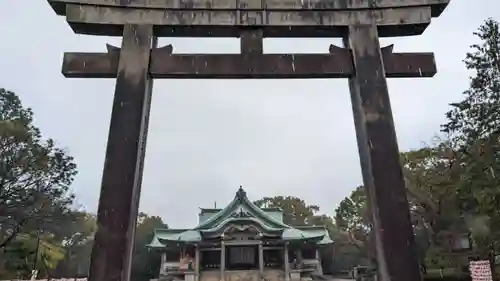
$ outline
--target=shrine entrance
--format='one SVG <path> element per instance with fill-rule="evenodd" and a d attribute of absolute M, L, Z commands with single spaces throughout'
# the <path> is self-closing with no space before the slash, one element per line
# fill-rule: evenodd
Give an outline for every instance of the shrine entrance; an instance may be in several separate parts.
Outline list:
<path fill-rule="evenodd" d="M 371 211 L 379 281 L 420 281 L 421 277 L 410 218 L 386 78 L 414 77 L 431 77 L 437 72 L 433 53 L 394 53 L 392 47 L 381 48 L 379 37 L 419 35 L 427 28 L 433 18 L 440 16 L 450 0 L 241 0 L 48 0 L 56 13 L 64 17 L 75 33 L 91 35 L 123 36 L 121 48 L 109 46 L 106 53 L 65 53 L 62 72 L 66 77 L 95 78 L 117 78 L 98 211 L 98 227 L 92 253 L 89 281 L 129 281 L 130 269 L 142 178 L 151 101 L 153 79 L 178 78 L 201 79 L 255 79 L 348 78 L 363 179 Z M 157 37 L 236 37 L 241 39 L 241 54 L 176 54 L 173 46 L 157 47 Z M 343 37 L 343 46 L 325 46 L 324 54 L 263 54 L 262 43 L 264 37 Z M 224 268 L 225 252 L 220 259 Z"/>
<path fill-rule="evenodd" d="M 248 245 L 244 246 L 227 246 L 226 258 L 227 262 L 226 267 L 227 270 L 259 270 L 259 257 L 258 252 L 259 248 L 258 245 Z"/>

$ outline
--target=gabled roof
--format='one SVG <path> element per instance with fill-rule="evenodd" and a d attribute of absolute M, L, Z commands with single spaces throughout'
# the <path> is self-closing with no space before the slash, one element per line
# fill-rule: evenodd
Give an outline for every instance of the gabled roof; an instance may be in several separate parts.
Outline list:
<path fill-rule="evenodd" d="M 262 235 L 279 238 L 285 241 L 302 240 L 308 240 L 313 241 L 319 244 L 328 244 L 333 243 L 329 236 L 327 231 L 324 226 L 291 227 L 270 214 L 281 211 L 277 208 L 271 208 L 261 209 L 248 199 L 245 191 L 240 186 L 233 200 L 223 209 L 202 209 L 202 211 L 211 212 L 215 213 L 192 229 L 156 229 L 154 238 L 148 247 L 160 248 L 164 247 L 169 243 L 196 243 L 200 242 L 205 238 L 209 238 L 218 237 L 225 232 L 228 227 L 239 226 L 243 228 L 250 225 L 259 231 Z"/>
<path fill-rule="evenodd" d="M 242 218 L 245 216 L 252 217 L 256 219 L 261 223 L 269 227 L 274 228 L 288 228 L 289 226 L 275 219 L 269 215 L 249 200 L 245 192 L 241 186 L 237 192 L 233 200 L 223 209 L 206 221 L 201 223 L 193 229 L 200 230 L 205 229 L 209 229 L 215 227 L 221 223 L 225 220 L 229 218 L 234 214 L 240 214 Z"/>
<path fill-rule="evenodd" d="M 210 219 L 218 213 L 224 209 L 218 208 L 200 208 L 199 219 L 199 224 L 200 224 Z M 262 211 L 276 220 L 280 222 L 283 222 L 283 212 L 281 208 L 274 207 L 268 208 L 270 207 L 266 207 L 264 208 L 260 208 Z"/>
<path fill-rule="evenodd" d="M 201 213 L 217 213 L 223 209 L 220 208 L 200 208 Z M 265 207 L 263 208 L 259 208 L 263 211 L 267 213 L 268 212 L 280 212 L 284 211 L 280 208 L 278 207 Z"/>

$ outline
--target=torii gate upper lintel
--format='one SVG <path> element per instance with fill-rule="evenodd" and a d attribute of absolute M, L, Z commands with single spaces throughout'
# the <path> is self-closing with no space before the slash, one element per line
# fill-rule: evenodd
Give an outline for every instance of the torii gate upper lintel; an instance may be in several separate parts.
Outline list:
<path fill-rule="evenodd" d="M 402 1 L 384 0 L 248 0 L 229 1 L 225 0 L 63 0 L 47 0 L 58 15 L 66 16 L 68 22 L 76 33 L 92 35 L 122 36 L 124 24 L 151 24 L 155 26 L 155 37 L 239 37 L 238 27 L 259 27 L 263 32 L 263 37 L 343 37 L 347 26 L 354 23 L 361 24 L 377 24 L 379 37 L 388 37 L 418 35 L 424 32 L 432 17 L 439 17 L 451 0 L 406 0 Z"/>
<path fill-rule="evenodd" d="M 65 53 L 62 72 L 66 77 L 83 78 L 117 78 L 98 211 L 98 227 L 93 248 L 89 281 L 129 281 L 135 226 L 142 178 L 153 78 L 269 79 L 320 78 L 348 78 L 364 185 L 367 191 L 371 211 L 379 277 L 379 281 L 420 281 L 421 277 L 416 252 L 398 149 L 386 78 L 411 77 L 431 77 L 437 72 L 433 53 L 394 53 L 392 46 L 381 48 L 378 37 L 419 35 L 426 29 L 433 17 L 438 17 L 449 4 L 449 0 L 183 0 L 47 0 L 58 15 L 64 16 L 75 33 L 94 35 L 123 36 L 121 48 L 109 46 L 106 53 Z M 241 41 L 241 54 L 176 54 L 170 45 L 157 49 L 157 37 L 185 37 L 239 37 Z M 262 42 L 264 37 L 343 37 L 344 48 L 332 46 L 322 54 L 263 54 Z"/>

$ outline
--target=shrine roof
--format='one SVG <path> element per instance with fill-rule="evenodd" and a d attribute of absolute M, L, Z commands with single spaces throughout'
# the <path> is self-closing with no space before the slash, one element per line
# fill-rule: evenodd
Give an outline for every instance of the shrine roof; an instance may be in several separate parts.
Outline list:
<path fill-rule="evenodd" d="M 296 227 L 296 229 L 301 231 L 301 233 L 307 237 L 315 237 L 322 236 L 322 239 L 317 242 L 319 244 L 329 244 L 334 243 L 329 234 L 327 229 L 323 226 L 304 226 L 300 227 Z"/>
<path fill-rule="evenodd" d="M 216 208 L 200 208 L 199 218 L 199 222 L 200 224 L 210 219 L 223 210 L 224 209 Z M 283 212 L 281 208 L 275 207 L 265 207 L 260 209 L 269 216 L 276 220 L 280 222 L 283 222 Z"/>
<path fill-rule="evenodd" d="M 267 227 L 276 228 L 288 228 L 289 226 L 271 216 L 248 199 L 246 192 L 240 186 L 233 200 L 224 208 L 219 211 L 214 215 L 194 228 L 198 230 L 209 229 L 214 228 L 223 223 L 226 219 L 233 218 L 253 218 L 259 221 L 259 223 Z"/>
<path fill-rule="evenodd" d="M 292 227 L 286 224 L 282 220 L 282 211 L 278 208 L 260 208 L 248 199 L 245 191 L 240 187 L 232 201 L 224 209 L 201 209 L 200 215 L 205 214 L 211 215 L 200 221 L 198 225 L 192 229 L 157 229 L 154 238 L 148 247 L 161 248 L 172 243 L 197 243 L 201 242 L 206 238 L 213 238 L 222 237 L 227 233 L 231 231 L 252 231 L 261 237 L 269 237 L 281 239 L 282 241 L 307 240 L 319 244 L 329 244 L 333 242 L 329 236 L 328 232 L 324 226 L 314 226 Z"/>
<path fill-rule="evenodd" d="M 222 210 L 224 210 L 220 208 L 200 208 L 200 213 L 217 213 L 221 211 Z M 279 212 L 283 211 L 281 208 L 277 207 L 265 207 L 263 208 L 259 208 L 263 211 L 266 212 Z"/>

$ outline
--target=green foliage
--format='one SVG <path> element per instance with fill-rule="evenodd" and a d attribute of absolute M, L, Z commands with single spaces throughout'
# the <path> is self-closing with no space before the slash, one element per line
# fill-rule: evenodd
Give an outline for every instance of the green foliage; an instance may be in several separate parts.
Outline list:
<path fill-rule="evenodd" d="M 51 272 L 65 256 L 64 242 L 67 223 L 73 221 L 71 206 L 74 196 L 69 192 L 69 188 L 77 171 L 72 157 L 63 150 L 57 147 L 52 139 L 43 138 L 41 132 L 34 124 L 34 118 L 32 110 L 23 106 L 18 96 L 13 92 L 0 88 L 0 269 L 0 277 L 29 277 L 32 270 L 37 270 L 39 277 L 49 276 Z"/>
<path fill-rule="evenodd" d="M 309 205 L 305 203 L 305 201 L 299 198 L 291 196 L 278 196 L 274 197 L 265 197 L 253 203 L 259 207 L 276 208 L 280 208 L 283 212 L 284 216 L 283 219 L 284 223 L 289 225 L 296 226 L 301 226 L 308 225 L 312 222 L 308 221 L 319 211 L 319 207 L 316 205 Z"/>
<path fill-rule="evenodd" d="M 64 227 L 68 231 L 64 235 L 64 247 L 65 253 L 64 260 L 60 261 L 56 269 L 51 272 L 53 277 L 86 277 L 89 269 L 93 240 L 93 236 L 96 230 L 96 216 L 80 211 L 74 211 L 73 215 L 74 220 Z M 158 277 L 160 262 L 160 256 L 158 252 L 152 251 L 145 246 L 151 242 L 156 228 L 167 228 L 160 217 L 154 216 L 149 216 L 143 212 L 138 215 L 135 242 L 132 264 L 132 279 L 139 281 L 147 281 Z"/>
<path fill-rule="evenodd" d="M 465 63 L 467 68 L 475 74 L 470 78 L 470 88 L 464 92 L 464 99 L 460 102 L 451 104 L 452 108 L 446 115 L 448 122 L 443 125 L 443 131 L 449 133 L 459 149 L 461 154 L 456 156 L 466 168 L 463 174 L 459 192 L 465 204 L 462 206 L 466 211 L 479 213 L 496 214 L 496 207 L 500 202 L 500 195 L 498 175 L 500 168 L 499 134 L 500 130 L 500 36 L 499 23 L 489 18 L 479 29 L 475 34 L 481 42 L 471 46 L 472 51 L 466 55 Z"/>
<path fill-rule="evenodd" d="M 320 206 L 307 204 L 303 199 L 291 196 L 276 196 L 274 197 L 264 197 L 254 202 L 254 204 L 261 208 L 280 208 L 283 212 L 283 222 L 291 226 L 325 226 L 327 229 L 331 238 L 336 242 L 340 234 L 334 222 L 330 216 L 320 213 Z M 336 263 L 332 254 L 332 247 L 326 247 L 321 249 L 321 255 L 325 272 L 338 269 L 334 266 Z"/>
<path fill-rule="evenodd" d="M 72 202 L 73 196 L 67 192 L 76 172 L 76 167 L 71 156 L 67 155 L 63 150 L 56 147 L 53 139 L 43 139 L 38 128 L 33 125 L 33 111 L 29 108 L 24 108 L 19 98 L 12 92 L 0 88 L 0 226 L 0 248 L 4 247 L 14 240 L 18 234 L 28 229 L 43 228 L 48 225 L 56 225 L 56 221 L 65 216 L 69 211 L 68 207 Z"/>
<path fill-rule="evenodd" d="M 412 216 L 416 227 L 427 231 L 433 242 L 436 242 L 441 232 L 465 226 L 465 222 L 462 218 L 459 208 L 459 203 L 456 193 L 456 187 L 457 183 L 460 179 L 463 169 L 454 159 L 454 151 L 448 142 L 444 141 L 438 143 L 434 146 L 426 147 L 402 154 L 402 161 L 403 169 L 407 185 L 406 185 L 408 197 L 412 211 Z"/>
<path fill-rule="evenodd" d="M 45 276 L 49 275 L 49 271 L 57 266 L 58 262 L 64 258 L 65 252 L 59 241 L 54 241 L 53 235 L 41 233 L 34 233 L 30 235 L 26 234 L 19 234 L 5 249 L 5 257 L 6 263 L 5 265 L 9 270 L 0 273 L 1 278 L 30 278 L 33 268 L 38 271 L 38 276 Z"/>
<path fill-rule="evenodd" d="M 283 212 L 283 222 L 291 226 L 325 226 L 329 232 L 329 233 L 332 238 L 337 235 L 335 224 L 331 217 L 319 213 L 320 209 L 318 205 L 310 205 L 300 198 L 291 196 L 277 196 L 273 197 L 265 197 L 254 202 L 254 204 L 261 208 L 280 208 Z"/>
<path fill-rule="evenodd" d="M 350 195 L 350 196 L 341 201 L 339 205 L 335 211 L 336 215 L 336 221 L 337 225 L 341 230 L 351 232 L 360 239 L 365 240 L 370 230 L 370 224 L 369 211 L 367 205 L 367 200 L 365 191 L 363 186 L 358 186 Z"/>
<path fill-rule="evenodd" d="M 161 258 L 159 253 L 146 247 L 153 239 L 155 229 L 160 228 L 167 228 L 168 226 L 164 224 L 161 218 L 157 216 L 149 216 L 144 213 L 139 213 L 138 219 L 132 265 L 132 279 L 139 281 L 148 281 L 151 279 L 158 278 L 159 271 L 161 262 Z"/>
<path fill-rule="evenodd" d="M 450 134 L 451 138 L 458 150 L 456 160 L 464 169 L 457 187 L 457 195 L 460 199 L 462 212 L 474 216 L 470 219 L 477 228 L 473 232 L 473 237 L 479 250 L 483 255 L 487 255 L 491 248 L 499 248 L 496 242 L 500 236 L 500 217 L 497 212 L 500 204 L 500 182 L 498 176 L 500 172 L 500 151 L 499 147 L 500 133 L 500 26 L 498 22 L 492 19 L 488 19 L 475 34 L 479 42 L 471 46 L 472 50 L 466 55 L 465 66 L 472 72 L 469 89 L 464 92 L 463 101 L 451 104 L 452 108 L 446 115 L 447 123 L 443 125 L 443 131 Z M 477 229 L 487 229 L 479 231 Z"/>
<path fill-rule="evenodd" d="M 407 196 L 409 200 L 412 220 L 414 228 L 417 250 L 421 261 L 429 266 L 440 266 L 451 262 L 449 257 L 436 254 L 449 252 L 449 234 L 467 232 L 465 220 L 461 216 L 455 190 L 455 186 L 462 170 L 461 166 L 455 164 L 453 150 L 448 142 L 440 142 L 433 146 L 426 147 L 401 154 L 401 160 L 406 181 Z M 367 204 L 364 187 L 359 187 L 341 202 L 336 210 L 336 220 L 339 227 L 345 234 L 349 243 L 358 247 L 364 257 L 374 260 L 374 248 L 371 240 L 370 215 Z M 433 251 L 428 251 L 431 247 Z"/>
<path fill-rule="evenodd" d="M 472 51 L 466 54 L 465 64 L 467 68 L 472 71 L 473 75 L 470 79 L 470 88 L 464 92 L 464 99 L 460 102 L 451 104 L 452 109 L 446 113 L 447 123 L 443 125 L 443 131 L 452 134 L 454 138 L 461 145 L 473 145 L 477 140 L 489 138 L 492 135 L 498 134 L 500 129 L 500 34 L 499 23 L 493 19 L 489 19 L 474 33 L 480 41 L 480 43 L 471 45 Z"/>
<path fill-rule="evenodd" d="M 370 217 L 365 190 L 363 186 L 359 186 L 355 190 L 351 192 L 350 196 L 341 201 L 335 212 L 336 225 L 342 233 L 338 242 L 340 248 L 343 252 L 343 259 L 347 259 L 352 260 L 348 263 L 351 268 L 352 267 L 360 265 L 369 265 L 375 258 L 373 245 L 370 239 L 371 228 L 370 221 Z"/>
<path fill-rule="evenodd" d="M 57 277 L 85 277 L 89 269 L 91 253 L 93 244 L 93 237 L 97 228 L 96 218 L 94 215 L 81 211 L 73 211 L 70 218 L 60 227 L 66 231 L 64 232 L 59 232 L 57 238 L 60 241 L 64 241 L 62 244 L 65 251 L 64 259 L 58 263 L 57 268 L 52 272 L 52 276 Z"/>

